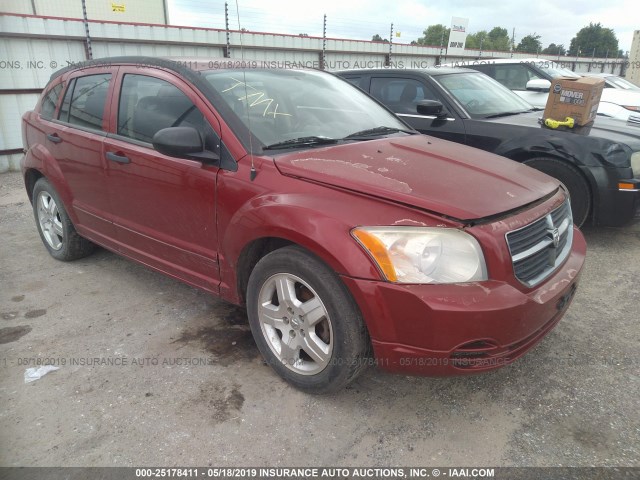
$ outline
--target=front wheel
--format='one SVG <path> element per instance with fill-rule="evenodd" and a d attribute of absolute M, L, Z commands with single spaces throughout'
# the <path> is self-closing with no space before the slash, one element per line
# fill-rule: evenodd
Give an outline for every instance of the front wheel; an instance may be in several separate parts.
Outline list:
<path fill-rule="evenodd" d="M 589 185 L 579 169 L 561 160 L 549 157 L 539 157 L 524 161 L 525 164 L 559 180 L 566 186 L 570 196 L 570 202 L 574 224 L 579 227 L 583 225 L 587 220 L 592 206 L 592 199 Z"/>
<path fill-rule="evenodd" d="M 251 329 L 258 347 L 266 361 L 280 376 L 299 389 L 313 393 L 329 393 L 347 385 L 366 367 L 369 351 L 369 339 L 359 309 L 345 286 L 331 269 L 314 256 L 299 247 L 291 246 L 271 252 L 260 260 L 251 273 L 247 290 L 247 310 Z"/>

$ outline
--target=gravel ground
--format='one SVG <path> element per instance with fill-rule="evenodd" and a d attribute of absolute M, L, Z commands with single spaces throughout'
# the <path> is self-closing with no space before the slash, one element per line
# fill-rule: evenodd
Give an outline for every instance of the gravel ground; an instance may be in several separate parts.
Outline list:
<path fill-rule="evenodd" d="M 640 279 L 640 223 L 621 229 L 587 229 L 589 250 L 586 266 L 574 303 L 561 323 L 527 356 L 509 367 L 478 376 L 450 378 L 405 377 L 370 369 L 349 388 L 332 396 L 308 396 L 285 385 L 261 360 L 250 334 L 244 311 L 106 251 L 69 264 L 52 259 L 41 244 L 19 173 L 0 174 L 0 435 L 0 466 L 141 466 L 145 465 L 286 466 L 322 465 L 329 466 L 435 465 L 442 466 L 640 466 L 640 418 L 638 414 L 640 318 L 637 289 Z M 27 385 L 22 376 L 37 358 L 58 361 L 61 368 Z M 94 359 L 111 361 L 111 365 L 95 364 Z"/>

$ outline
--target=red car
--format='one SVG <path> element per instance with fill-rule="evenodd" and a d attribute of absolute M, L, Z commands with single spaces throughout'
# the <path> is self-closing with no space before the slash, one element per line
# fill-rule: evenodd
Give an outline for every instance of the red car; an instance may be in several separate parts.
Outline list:
<path fill-rule="evenodd" d="M 406 374 L 448 375 L 489 370 L 510 363 L 534 346 L 563 316 L 575 292 L 586 250 L 584 238 L 573 225 L 568 196 L 561 183 L 524 165 L 461 145 L 419 134 L 357 88 L 329 73 L 307 70 L 275 70 L 259 64 L 237 65 L 237 61 L 179 62 L 150 58 L 126 57 L 94 61 L 60 70 L 52 77 L 34 111 L 23 115 L 24 156 L 22 170 L 42 241 L 54 259 L 73 260 L 90 254 L 96 244 L 246 308 L 254 338 L 267 363 L 288 382 L 308 392 L 328 392 L 348 384 L 367 364 Z"/>

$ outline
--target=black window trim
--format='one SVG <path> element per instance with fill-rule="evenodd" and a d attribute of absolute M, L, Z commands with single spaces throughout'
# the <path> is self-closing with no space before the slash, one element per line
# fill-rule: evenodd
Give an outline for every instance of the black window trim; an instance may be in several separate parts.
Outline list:
<path fill-rule="evenodd" d="M 79 130 L 88 133 L 96 134 L 103 137 L 107 136 L 109 132 L 79 125 L 65 121 L 59 119 L 61 112 L 62 114 L 61 108 L 68 91 L 71 90 L 71 98 L 72 100 L 76 84 L 76 80 L 79 78 L 96 75 L 111 75 L 110 83 L 113 79 L 115 75 L 111 72 L 106 73 L 97 73 L 93 74 L 76 76 L 70 79 L 65 91 L 65 93 L 62 97 L 62 101 L 59 106 L 57 118 L 50 119 L 51 122 Z M 105 107 L 106 105 L 106 98 L 105 100 Z"/>
<path fill-rule="evenodd" d="M 59 108 L 61 106 L 66 90 L 66 83 L 64 80 L 55 84 L 44 90 L 42 97 L 42 101 L 40 103 L 40 107 L 38 113 L 39 118 L 46 121 L 52 121 L 56 119 Z M 42 111 L 43 103 L 50 93 L 58 86 L 62 87 L 55 104 L 54 109 L 52 116 L 47 118 L 42 116 Z"/>

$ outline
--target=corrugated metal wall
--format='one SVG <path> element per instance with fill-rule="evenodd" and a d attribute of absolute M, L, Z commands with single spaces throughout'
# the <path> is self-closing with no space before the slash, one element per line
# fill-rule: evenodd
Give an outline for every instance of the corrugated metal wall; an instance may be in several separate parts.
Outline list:
<path fill-rule="evenodd" d="M 22 145 L 20 119 L 22 114 L 34 106 L 38 97 L 38 91 L 45 86 L 51 74 L 60 68 L 86 59 L 84 25 L 80 20 L 26 15 L 0 14 L 0 141 L 0 172 L 17 169 Z M 139 24 L 127 24 L 104 21 L 89 21 L 93 58 L 127 55 L 222 58 L 226 43 L 226 32 L 222 30 Z M 319 65 L 323 44 L 322 38 L 250 32 L 230 32 L 231 58 L 240 58 L 242 54 L 246 60 L 267 60 L 304 62 L 310 66 Z M 339 39 L 327 39 L 325 60 L 328 69 L 368 68 L 385 66 L 390 46 L 384 43 Z M 392 64 L 406 68 L 420 68 L 435 65 L 440 52 L 440 48 L 393 44 L 391 58 Z M 592 59 L 583 59 L 571 62 L 577 72 L 586 72 L 595 65 Z M 475 59 L 480 55 L 480 51 L 467 51 L 468 57 L 446 58 L 447 62 Z M 502 52 L 482 52 L 482 58 L 503 58 L 509 55 Z M 531 55 L 513 54 L 513 58 L 529 58 Z M 619 68 L 614 65 L 607 68 L 619 72 Z M 568 62 L 564 56 L 561 61 Z M 594 59 L 601 62 L 605 59 Z"/>

